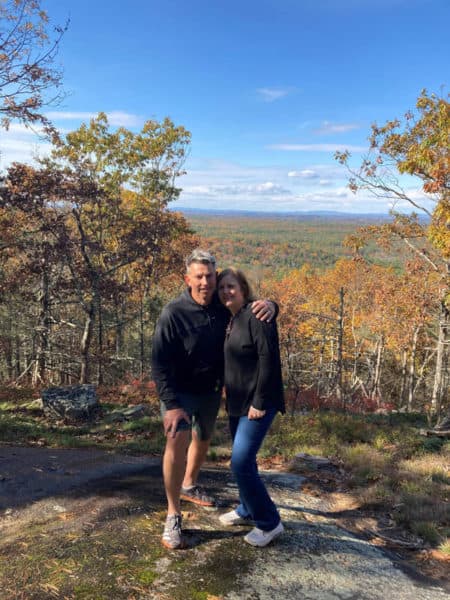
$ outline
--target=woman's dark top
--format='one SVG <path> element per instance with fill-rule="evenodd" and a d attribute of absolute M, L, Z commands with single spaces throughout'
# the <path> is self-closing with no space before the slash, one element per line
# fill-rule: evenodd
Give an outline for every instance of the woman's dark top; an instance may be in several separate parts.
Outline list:
<path fill-rule="evenodd" d="M 273 407 L 281 412 L 285 412 L 278 334 L 275 320 L 270 323 L 260 321 L 253 315 L 250 304 L 247 304 L 235 315 L 231 319 L 227 330 L 224 348 L 225 362 L 225 383 L 227 403 L 227 409 L 230 416 L 242 416 L 247 414 L 251 405 L 260 410 L 266 410 Z"/>

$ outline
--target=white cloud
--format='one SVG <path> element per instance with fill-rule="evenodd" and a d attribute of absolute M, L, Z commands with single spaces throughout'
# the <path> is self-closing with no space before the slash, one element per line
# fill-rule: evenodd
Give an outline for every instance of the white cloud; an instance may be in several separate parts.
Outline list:
<path fill-rule="evenodd" d="M 281 185 L 269 182 L 251 184 L 247 185 L 236 184 L 224 185 L 208 185 L 186 186 L 183 189 L 183 194 L 193 196 L 206 196 L 210 197 L 217 196 L 241 196 L 245 197 L 257 195 L 271 196 L 288 195 L 292 193 Z"/>
<path fill-rule="evenodd" d="M 214 186 L 202 185 L 197 185 L 195 186 L 187 186 L 183 188 L 182 192 L 184 195 L 197 196 L 207 197 L 208 196 L 212 198 L 216 196 L 216 192 Z"/>
<path fill-rule="evenodd" d="M 127 113 L 120 111 L 114 111 L 106 113 L 109 121 L 111 125 L 127 127 L 139 126 L 143 123 L 143 119 L 136 115 Z"/>
<path fill-rule="evenodd" d="M 109 123 L 114 126 L 132 127 L 141 125 L 143 121 L 142 117 L 122 111 L 114 111 L 106 112 Z M 80 121 L 87 121 L 97 116 L 98 112 L 68 111 L 55 111 L 47 113 L 46 117 L 53 121 L 63 121 L 67 120 Z"/>
<path fill-rule="evenodd" d="M 319 177 L 318 173 L 315 171 L 311 169 L 303 169 L 305 170 L 297 171 L 289 171 L 288 173 L 288 177 L 297 178 L 309 179 L 313 179 Z"/>
<path fill-rule="evenodd" d="M 198 193 L 204 198 L 227 193 L 228 197 L 242 197 L 244 202 L 258 195 L 271 198 L 291 197 L 305 189 L 309 190 L 320 187 L 345 185 L 347 180 L 347 173 L 341 165 L 335 164 L 305 164 L 303 168 L 299 168 L 290 171 L 283 166 L 246 166 L 224 161 L 214 160 L 195 160 L 190 158 L 186 165 L 186 174 L 180 178 L 179 184 L 183 191 L 182 194 L 186 200 L 188 194 L 193 200 Z"/>
<path fill-rule="evenodd" d="M 6 131 L 6 135 L 16 134 L 28 136 L 33 136 L 33 137 L 37 134 L 42 134 L 43 132 L 42 127 L 34 127 L 27 126 L 22 123 L 11 123 Z M 4 137 L 5 133 L 2 132 L 2 138 Z"/>
<path fill-rule="evenodd" d="M 46 113 L 46 117 L 52 120 L 58 120 L 56 121 L 65 120 L 88 120 L 96 116 L 98 113 L 93 112 L 69 111 L 51 111 Z"/>
<path fill-rule="evenodd" d="M 316 130 L 315 133 L 321 135 L 341 133 L 345 133 L 360 128 L 359 124 L 351 123 L 343 123 L 341 124 L 324 121 L 319 129 Z"/>
<path fill-rule="evenodd" d="M 344 144 L 332 144 L 329 143 L 325 144 L 275 144 L 266 146 L 267 149 L 285 151 L 308 152 L 331 152 L 348 150 L 354 152 L 364 152 L 368 150 L 368 148 L 364 146 L 360 146 Z"/>
<path fill-rule="evenodd" d="M 277 195 L 290 194 L 291 192 L 280 185 L 276 184 L 272 182 L 265 182 L 265 183 L 253 185 L 248 186 L 248 193 Z"/>
<path fill-rule="evenodd" d="M 0 168 L 5 169 L 13 162 L 17 162 L 34 163 L 37 156 L 41 157 L 49 154 L 51 147 L 50 143 L 44 138 L 42 128 L 40 127 L 27 127 L 23 124 L 14 122 L 10 126 L 8 130 L 0 129 Z"/>
<path fill-rule="evenodd" d="M 0 168 L 3 169 L 8 167 L 11 163 L 15 162 L 34 163 L 37 156 L 41 157 L 49 154 L 52 145 L 38 141 L 34 144 L 31 139 L 25 140 L 11 137 L 7 138 L 2 134 L 0 146 Z"/>
<path fill-rule="evenodd" d="M 227 161 L 206 159 L 204 160 L 194 159 L 190 157 L 185 166 L 187 173 L 180 180 L 181 187 L 196 185 L 202 185 L 205 183 L 209 186 L 213 185 L 224 186 L 228 181 L 234 184 L 247 185 L 256 184 L 262 181 L 278 181 L 285 178 L 286 169 L 281 167 L 261 166 L 246 166 Z"/>
<path fill-rule="evenodd" d="M 187 174 L 180 179 L 181 192 L 180 199 L 173 203 L 173 208 L 193 208 L 227 210 L 251 210 L 267 212 L 310 211 L 328 210 L 333 211 L 363 213 L 387 213 L 390 207 L 388 198 L 376 198 L 362 190 L 355 195 L 347 188 L 347 173 L 341 165 L 311 163 L 291 171 L 281 166 L 246 166 L 219 160 L 190 160 L 186 166 Z M 287 175 L 294 172 L 297 176 Z"/>
<path fill-rule="evenodd" d="M 256 90 L 263 101 L 268 102 L 273 102 L 282 98 L 288 95 L 290 91 L 288 88 L 260 88 Z"/>
<path fill-rule="evenodd" d="M 388 213 L 389 207 L 387 200 L 363 195 L 360 197 L 353 194 L 346 187 L 338 187 L 322 191 L 318 189 L 307 192 L 294 194 L 290 193 L 275 195 L 237 193 L 228 195 L 217 189 L 209 190 L 206 195 L 196 194 L 191 195 L 184 190 L 179 200 L 174 203 L 174 208 L 194 208 L 228 210 L 252 210 L 266 212 L 313 211 L 323 211 L 327 210 L 344 212 L 367 213 L 375 212 L 380 213 Z"/>
<path fill-rule="evenodd" d="M 11 123 L 8 130 L 0 130 L 0 168 L 6 168 L 13 162 L 24 162 L 33 164 L 36 156 L 43 156 L 48 155 L 51 149 L 51 145 L 44 139 L 42 127 L 27 127 L 21 123 Z M 49 112 L 46 116 L 56 124 L 60 133 L 65 134 L 72 129 L 68 122 L 69 128 L 58 127 L 57 122 L 87 120 L 96 116 L 97 113 L 91 112 L 63 112 L 56 111 Z M 131 114 L 120 111 L 113 111 L 107 114 L 109 121 L 112 126 L 122 126 L 131 127 L 139 123 L 139 117 Z"/>

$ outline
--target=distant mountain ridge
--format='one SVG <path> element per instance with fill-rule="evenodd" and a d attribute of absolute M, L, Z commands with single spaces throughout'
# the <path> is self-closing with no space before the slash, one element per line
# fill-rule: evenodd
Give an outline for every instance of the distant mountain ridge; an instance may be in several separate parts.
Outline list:
<path fill-rule="evenodd" d="M 173 208 L 174 211 L 180 212 L 187 216 L 200 216 L 208 217 L 221 216 L 225 218 L 241 217 L 247 217 L 259 219 L 285 219 L 290 217 L 297 220 L 304 219 L 308 220 L 313 219 L 322 219 L 335 221 L 340 220 L 360 222 L 362 221 L 366 222 L 371 221 L 380 222 L 384 222 L 392 220 L 392 216 L 388 213 L 357 213 L 334 211 L 319 210 L 315 211 L 261 211 L 247 210 L 225 209 L 213 209 L 183 208 Z M 428 222 L 429 218 L 423 215 L 419 215 L 419 222 L 424 223 Z"/>
<path fill-rule="evenodd" d="M 391 216 L 387 213 L 355 213 L 335 211 L 258 211 L 251 210 L 221 209 L 178 208 L 176 210 L 186 215 L 222 216 L 231 217 L 235 216 L 238 217 L 273 218 L 286 218 L 290 217 L 299 218 L 324 218 L 343 219 L 347 220 L 352 219 L 359 220 L 364 219 L 375 220 L 386 219 Z"/>

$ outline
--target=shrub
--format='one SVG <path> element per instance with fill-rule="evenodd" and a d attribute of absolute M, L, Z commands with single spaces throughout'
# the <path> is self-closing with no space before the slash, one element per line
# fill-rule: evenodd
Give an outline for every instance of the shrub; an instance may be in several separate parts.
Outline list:
<path fill-rule="evenodd" d="M 420 521 L 412 524 L 411 528 L 414 533 L 430 544 L 434 545 L 438 544 L 442 540 L 434 524 L 429 522 L 424 521 Z"/>

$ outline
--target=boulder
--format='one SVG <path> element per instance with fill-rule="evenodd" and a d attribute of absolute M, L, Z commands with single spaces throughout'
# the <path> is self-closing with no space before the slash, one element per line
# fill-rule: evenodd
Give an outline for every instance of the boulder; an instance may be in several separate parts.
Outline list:
<path fill-rule="evenodd" d="M 434 430 L 439 431 L 443 431 L 450 430 L 450 416 L 446 415 L 445 417 L 438 422 L 434 428 Z"/>
<path fill-rule="evenodd" d="M 299 453 L 294 456 L 289 466 L 289 471 L 303 471 L 304 469 L 311 470 L 327 469 L 334 468 L 332 461 L 327 458 L 308 454 L 309 453 Z"/>
<path fill-rule="evenodd" d="M 149 414 L 149 407 L 146 405 L 140 404 L 127 407 L 128 408 L 118 409 L 113 411 L 107 415 L 107 420 L 112 421 L 128 421 L 141 418 Z"/>
<path fill-rule="evenodd" d="M 88 384 L 78 385 L 59 387 L 53 387 L 43 390 L 42 395 L 42 401 L 44 413 L 47 417 L 69 421 L 82 422 L 90 420 L 99 415 L 101 411 L 101 407 L 99 403 L 94 385 Z"/>

